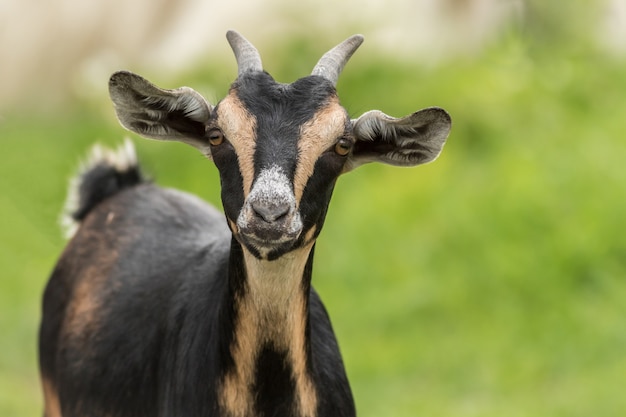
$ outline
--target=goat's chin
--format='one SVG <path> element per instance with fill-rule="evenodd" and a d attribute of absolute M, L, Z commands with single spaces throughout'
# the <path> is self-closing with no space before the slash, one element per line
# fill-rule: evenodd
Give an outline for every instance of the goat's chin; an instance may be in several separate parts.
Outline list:
<path fill-rule="evenodd" d="M 249 251 L 256 259 L 273 261 L 279 258 L 285 254 L 297 248 L 299 240 L 299 234 L 294 236 L 283 236 L 277 239 L 263 239 L 255 235 L 239 234 L 236 238 L 242 246 Z"/>
<path fill-rule="evenodd" d="M 302 224 L 299 222 L 291 222 L 271 225 L 263 222 L 238 222 L 236 236 L 238 241 L 256 257 L 260 259 L 264 259 L 273 260 L 294 249 L 298 242 L 302 231 Z"/>

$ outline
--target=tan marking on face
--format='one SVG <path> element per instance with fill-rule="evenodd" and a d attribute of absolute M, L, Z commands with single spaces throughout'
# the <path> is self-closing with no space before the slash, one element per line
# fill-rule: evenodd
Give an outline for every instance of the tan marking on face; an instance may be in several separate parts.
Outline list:
<path fill-rule="evenodd" d="M 237 321 L 235 329 L 235 340 L 231 348 L 235 366 L 234 371 L 225 376 L 221 388 L 221 406 L 232 416 L 251 416 L 254 411 L 254 398 L 252 390 L 254 382 L 256 361 L 260 348 L 269 343 L 278 349 L 286 351 L 293 370 L 296 387 L 297 412 L 303 417 L 314 417 L 317 406 L 317 395 L 312 381 L 306 367 L 306 349 L 305 342 L 306 304 L 301 285 L 305 266 L 313 244 L 312 243 L 286 254 L 274 261 L 258 260 L 244 248 L 244 260 L 248 277 L 246 291 L 244 297 L 237 299 Z"/>
<path fill-rule="evenodd" d="M 230 230 L 234 233 L 238 233 L 238 227 L 235 221 L 234 221 L 229 218 L 227 218 L 227 221 L 229 225 Z"/>
<path fill-rule="evenodd" d="M 235 91 L 231 91 L 228 96 L 221 101 L 217 109 L 217 122 L 227 139 L 233 146 L 237 155 L 241 174 L 242 174 L 244 190 L 244 199 L 248 195 L 251 189 L 254 176 L 254 165 L 253 161 L 256 144 L 256 138 L 255 134 L 256 126 L 256 120 L 254 116 L 249 113 L 236 95 Z"/>
<path fill-rule="evenodd" d="M 44 399 L 44 413 L 45 417 L 62 417 L 59 398 L 58 393 L 55 387 L 52 382 L 48 379 L 42 376 L 42 383 Z"/>
<path fill-rule="evenodd" d="M 315 164 L 321 154 L 333 145 L 344 132 L 346 124 L 347 118 L 346 112 L 340 104 L 338 99 L 335 95 L 325 107 L 320 110 L 307 122 L 301 126 L 298 147 L 299 157 L 294 179 L 294 193 L 297 201 L 299 202 L 301 198 L 305 187 L 314 170 Z"/>
<path fill-rule="evenodd" d="M 304 239 L 305 244 L 307 244 L 312 243 L 315 239 L 315 234 L 317 229 L 317 225 L 313 225 L 309 231 L 307 231 L 307 232 Z"/>

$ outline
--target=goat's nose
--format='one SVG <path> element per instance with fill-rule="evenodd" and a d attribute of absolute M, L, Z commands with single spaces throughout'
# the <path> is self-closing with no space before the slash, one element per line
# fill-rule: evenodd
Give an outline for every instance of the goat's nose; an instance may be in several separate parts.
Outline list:
<path fill-rule="evenodd" d="M 255 201 L 251 203 L 252 208 L 258 217 L 262 218 L 265 222 L 271 223 L 279 220 L 284 217 L 289 213 L 290 209 L 290 204 L 287 202 L 271 202 Z"/>

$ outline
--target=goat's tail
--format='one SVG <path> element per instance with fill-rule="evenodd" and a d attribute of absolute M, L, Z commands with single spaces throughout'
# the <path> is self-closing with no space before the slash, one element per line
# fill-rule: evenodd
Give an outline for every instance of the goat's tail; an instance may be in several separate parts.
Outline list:
<path fill-rule="evenodd" d="M 81 222 L 94 207 L 107 198 L 126 188 L 134 186 L 145 181 L 140 169 L 133 144 L 128 138 L 121 146 L 114 150 L 106 148 L 98 144 L 94 145 L 86 161 L 82 163 L 78 173 L 71 181 L 61 221 L 61 225 L 67 238 L 72 237 Z"/>

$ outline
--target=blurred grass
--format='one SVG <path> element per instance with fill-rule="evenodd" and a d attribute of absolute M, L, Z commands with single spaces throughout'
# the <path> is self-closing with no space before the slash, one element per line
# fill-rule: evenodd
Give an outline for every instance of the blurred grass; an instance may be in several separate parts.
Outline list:
<path fill-rule="evenodd" d="M 625 131 L 626 99 L 626 62 L 604 56 L 588 43 L 566 42 L 557 34 L 543 44 L 534 37 L 549 25 L 509 32 L 479 55 L 428 66 L 381 60 L 364 52 L 348 65 L 338 87 L 344 105 L 355 116 L 375 107 L 397 117 L 434 104 L 446 108 L 453 116 L 453 132 L 439 161 L 413 170 L 369 165 L 340 179 L 317 250 L 314 282 L 329 310 L 340 341 L 360 416 L 622 416 L 626 406 L 623 390 L 626 381 L 626 245 L 623 222 L 626 211 Z M 56 225 L 68 180 L 77 162 L 94 141 L 117 144 L 125 134 L 115 121 L 109 103 L 93 101 L 41 116 L 17 111 L 0 122 L 1 163 L 0 168 L 0 261 L 5 275 L 0 281 L 0 416 L 24 416 L 42 413 L 36 369 L 36 337 L 40 298 L 47 276 L 64 244 Z M 146 169 L 161 184 L 186 189 L 219 205 L 219 182 L 213 165 L 184 145 L 135 140 Z M 266 59 L 277 80 L 292 80 L 308 72 L 318 48 L 299 41 L 287 46 L 285 54 Z M 209 92 L 209 86 L 220 89 L 209 98 L 221 97 L 233 75 L 210 65 L 185 76 L 181 82 Z"/>

